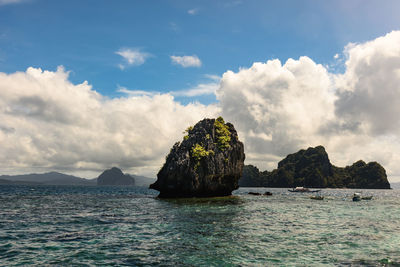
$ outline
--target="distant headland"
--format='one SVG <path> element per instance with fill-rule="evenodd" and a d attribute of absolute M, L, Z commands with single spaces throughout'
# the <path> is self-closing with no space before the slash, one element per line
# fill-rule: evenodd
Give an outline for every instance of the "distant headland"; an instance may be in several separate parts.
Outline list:
<path fill-rule="evenodd" d="M 288 188 L 300 186 L 319 188 L 348 188 L 371 189 L 390 189 L 390 185 L 387 179 L 386 171 L 379 163 L 375 162 L 366 163 L 360 160 L 351 165 L 343 168 L 332 165 L 323 146 L 311 147 L 306 150 L 302 149 L 296 153 L 290 154 L 284 159 L 278 163 L 278 168 L 270 172 L 266 171 L 260 172 L 257 167 L 250 165 L 245 165 L 243 171 L 243 175 L 238 184 L 242 187 L 283 187 Z"/>
<path fill-rule="evenodd" d="M 96 178 L 88 179 L 78 177 L 57 172 L 52 172 L 37 174 L 9 175 L 0 175 L 0 185 L 68 185 L 91 186 L 115 185 L 124 186 L 149 186 L 155 179 L 146 177 L 128 174 L 124 174 L 118 167 L 114 167 L 106 170 Z"/>
<path fill-rule="evenodd" d="M 116 167 L 111 167 L 113 168 L 104 171 L 97 179 L 97 185 L 135 185 L 135 178 L 127 174 L 124 174 L 120 169 Z"/>

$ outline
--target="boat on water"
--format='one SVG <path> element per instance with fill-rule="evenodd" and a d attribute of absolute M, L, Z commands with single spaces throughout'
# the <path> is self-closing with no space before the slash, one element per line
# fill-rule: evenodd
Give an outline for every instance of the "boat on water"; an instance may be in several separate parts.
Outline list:
<path fill-rule="evenodd" d="M 363 200 L 370 200 L 374 197 L 372 196 L 366 196 L 361 198 Z"/>
<path fill-rule="evenodd" d="M 315 196 L 310 196 L 310 199 L 317 200 L 323 200 L 324 198 L 324 196 L 317 195 Z"/>
<path fill-rule="evenodd" d="M 260 196 L 258 195 L 268 196 L 272 196 L 272 193 L 268 191 L 267 191 L 263 194 L 262 194 L 258 192 L 248 192 L 249 195 L 255 195 Z"/>
<path fill-rule="evenodd" d="M 361 201 L 361 194 L 359 193 L 354 193 L 352 200 L 355 201 Z"/>
<path fill-rule="evenodd" d="M 308 188 L 304 187 L 296 187 L 291 190 L 290 189 L 287 191 L 292 192 L 297 192 L 308 193 L 312 193 L 321 191 L 320 189 L 318 190 L 312 190 Z"/>
<path fill-rule="evenodd" d="M 361 193 L 354 193 L 353 197 L 353 201 L 369 200 L 370 200 L 374 197 L 372 196 L 362 196 Z"/>

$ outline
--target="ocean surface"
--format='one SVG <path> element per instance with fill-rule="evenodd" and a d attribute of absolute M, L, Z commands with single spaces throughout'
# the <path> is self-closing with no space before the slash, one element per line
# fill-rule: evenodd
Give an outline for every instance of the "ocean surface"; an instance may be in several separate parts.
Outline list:
<path fill-rule="evenodd" d="M 291 193 L 286 189 L 256 188 L 239 188 L 232 197 L 198 199 L 158 199 L 156 191 L 138 187 L 38 186 L 0 186 L 0 266 L 44 265 L 53 266 L 400 266 L 400 190 L 323 190 L 319 193 L 325 197 L 324 201 L 312 200 L 309 193 Z M 374 199 L 353 202 L 351 198 L 354 192 L 361 192 L 363 196 L 372 195 Z M 248 195 L 248 191 L 257 192 L 271 191 L 273 196 L 258 196 Z"/>

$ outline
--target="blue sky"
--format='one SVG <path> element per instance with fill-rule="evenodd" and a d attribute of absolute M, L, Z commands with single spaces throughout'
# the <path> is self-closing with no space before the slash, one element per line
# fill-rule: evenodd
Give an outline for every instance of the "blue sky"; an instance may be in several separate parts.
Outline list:
<path fill-rule="evenodd" d="M 7 73 L 25 70 L 31 66 L 54 71 L 61 64 L 70 72 L 70 80 L 76 84 L 86 80 L 100 93 L 112 97 L 120 95 L 117 91 L 119 86 L 127 89 L 163 92 L 184 90 L 209 81 L 207 75 L 221 75 L 228 70 L 236 71 L 241 67 L 249 67 L 254 62 L 277 58 L 284 62 L 289 58 L 297 59 L 305 55 L 324 65 L 333 64 L 333 56 L 343 51 L 344 46 L 350 42 L 363 42 L 377 37 L 398 28 L 400 24 L 400 1 L 259 1 L 255 0 L 209 1 L 97 1 L 2 0 L 0 7 L 0 71 Z M 123 49 L 133 49 L 149 55 L 143 64 L 127 66 L 122 70 L 118 67 L 125 60 L 115 52 Z M 198 67 L 184 67 L 171 63 L 170 56 L 197 56 L 202 64 Z M 216 100 L 213 96 L 200 97 L 176 98 L 185 103 L 197 100 L 206 104 Z"/>

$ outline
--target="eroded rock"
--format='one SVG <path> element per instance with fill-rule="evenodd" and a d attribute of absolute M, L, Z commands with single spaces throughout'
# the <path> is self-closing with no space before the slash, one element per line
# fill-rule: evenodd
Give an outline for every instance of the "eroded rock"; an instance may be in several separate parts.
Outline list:
<path fill-rule="evenodd" d="M 160 191 L 159 197 L 199 197 L 222 196 L 231 195 L 232 191 L 238 188 L 238 181 L 242 174 L 245 156 L 243 143 L 239 141 L 237 133 L 234 127 L 231 123 L 225 123 L 221 116 L 217 119 L 205 119 L 199 122 L 193 127 L 188 128 L 182 142 L 175 143 L 167 157 L 165 163 L 157 175 L 157 181 L 149 187 L 151 188 Z"/>

